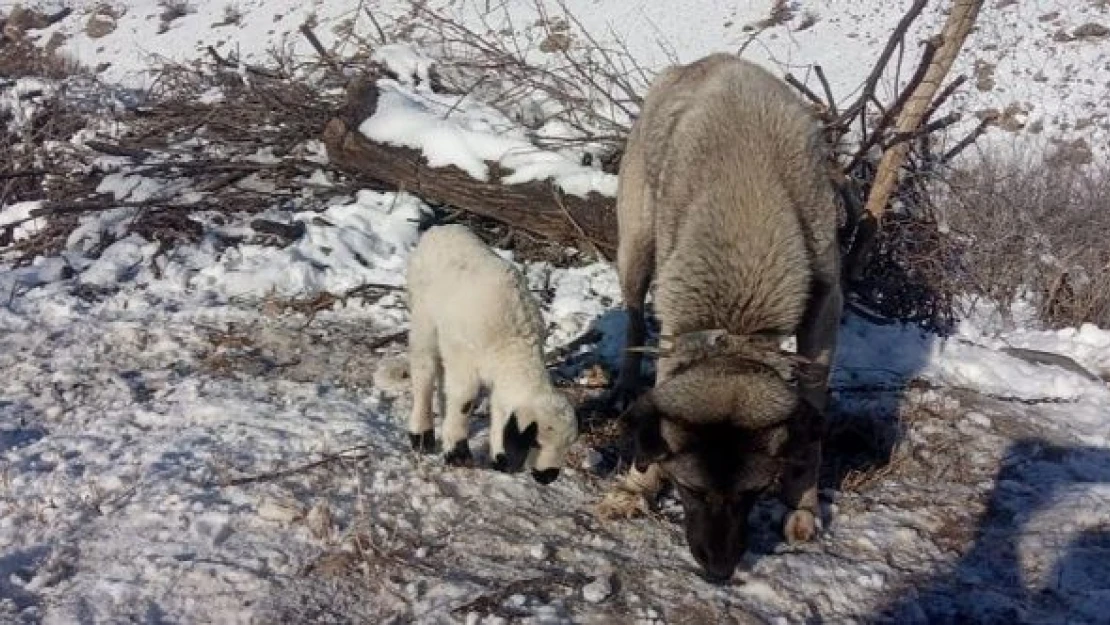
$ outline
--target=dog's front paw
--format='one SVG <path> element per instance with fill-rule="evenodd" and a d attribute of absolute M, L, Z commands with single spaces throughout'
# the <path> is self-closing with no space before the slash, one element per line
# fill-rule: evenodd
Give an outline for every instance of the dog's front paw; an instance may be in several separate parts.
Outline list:
<path fill-rule="evenodd" d="M 646 514 L 648 510 L 648 504 L 644 497 L 638 493 L 633 492 L 626 489 L 616 488 L 607 493 L 595 507 L 595 515 L 604 520 L 613 520 L 634 518 Z"/>
<path fill-rule="evenodd" d="M 812 511 L 804 509 L 798 509 L 790 512 L 786 517 L 784 525 L 784 535 L 788 544 L 792 545 L 810 541 L 816 536 L 818 527 L 816 517 Z"/>

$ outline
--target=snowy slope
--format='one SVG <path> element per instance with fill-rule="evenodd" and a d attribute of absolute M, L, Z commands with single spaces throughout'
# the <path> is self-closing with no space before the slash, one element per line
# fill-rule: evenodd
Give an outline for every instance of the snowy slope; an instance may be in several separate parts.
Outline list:
<path fill-rule="evenodd" d="M 601 524 L 590 510 L 608 483 L 606 455 L 585 439 L 576 447 L 574 467 L 550 487 L 483 468 L 457 469 L 409 452 L 403 426 L 410 399 L 374 386 L 373 370 L 400 346 L 379 340 L 404 330 L 408 321 L 402 293 L 385 289 L 382 298 L 351 299 L 310 319 L 281 307 L 284 299 L 345 292 L 362 284 L 398 285 L 426 205 L 410 195 L 364 191 L 316 211 L 286 215 L 305 223 L 305 234 L 291 245 L 218 245 L 215 234 L 248 230 L 243 215 L 221 225 L 206 223 L 206 237 L 154 258 L 159 246 L 133 234 L 105 244 L 137 215 L 132 207 L 86 215 L 62 252 L 19 268 L 0 258 L 0 622 L 105 622 L 736 623 L 888 622 L 1100 623 L 1110 607 L 1106 552 L 1110 539 L 1110 392 L 1104 383 L 1063 368 L 1028 362 L 1002 349 L 1020 347 L 1064 354 L 1105 379 L 1110 331 L 1093 327 L 1048 332 L 1029 327 L 997 330 L 984 319 L 965 319 L 957 335 L 943 339 L 903 325 L 878 327 L 852 315 L 845 319 L 835 378 L 836 410 L 827 470 L 842 486 L 824 490 L 825 532 L 816 543 L 789 549 L 777 541 L 782 508 L 772 500 L 758 507 L 751 570 L 727 588 L 704 584 L 684 543 L 676 503 L 668 499 L 657 517 Z M 224 18 L 224 2 L 201 2 L 159 34 L 161 6 L 153 0 L 115 3 L 116 29 L 95 40 L 84 33 L 92 2 L 51 30 L 69 34 L 62 47 L 103 70 L 106 79 L 142 83 L 150 49 L 184 62 L 210 44 L 257 59 L 283 40 L 309 54 L 295 28 L 312 12 L 325 45 L 336 43 L 334 24 L 357 15 L 357 2 L 238 2 L 239 24 L 211 27 Z M 1106 16 L 1102 2 L 990 3 L 979 36 L 999 43 L 975 48 L 998 64 L 996 89 L 968 93 L 977 106 L 1002 106 L 1019 96 L 1071 121 L 1087 100 L 1105 107 L 1100 91 L 1081 86 L 1105 57 L 1105 46 L 1082 41 L 1046 48 L 1015 43 Z M 662 64 L 655 38 L 666 37 L 683 59 L 744 43 L 743 25 L 766 17 L 768 3 L 633 3 L 572 1 L 569 6 L 603 34 L 611 24 L 647 64 Z M 811 10 L 819 19 L 808 29 L 768 28 L 747 50 L 796 65 L 818 59 L 845 92 L 858 81 L 904 2 L 796 2 L 795 28 Z M 596 327 L 601 340 L 578 350 L 565 368 L 571 374 L 598 359 L 611 366 L 623 331 L 615 273 L 606 263 L 565 268 L 532 262 L 522 266 L 543 302 L 553 350 Z M 475 103 L 453 120 L 476 150 L 503 145 L 479 126 L 493 115 Z M 154 179 L 111 177 L 103 186 L 121 201 L 164 191 Z M 1003 77 L 1031 59 L 1052 70 L 1049 82 L 1026 82 L 1016 97 Z M 0 224 L 23 220 L 33 205 L 0 206 Z M 535 164 L 545 174 L 581 173 L 555 158 Z M 1083 78 L 1073 89 L 1064 69 L 1054 74 L 1061 54 Z M 400 4 L 373 7 L 380 15 L 401 14 Z M 393 84 L 407 103 L 424 96 Z M 604 191 L 612 181 L 599 175 L 587 183 Z"/>
<path fill-rule="evenodd" d="M 1005 129 L 990 132 L 986 144 L 1012 158 L 1026 157 L 1028 150 L 1081 140 L 1097 157 L 1106 158 L 1110 137 L 1107 71 L 1110 65 L 1110 6 L 1100 0 L 988 0 L 954 72 L 969 75 L 968 87 L 954 103 L 973 114 L 993 110 L 1006 114 Z M 789 2 L 790 20 L 766 27 L 772 0 L 739 3 L 720 0 L 691 0 L 682 2 L 567 0 L 565 5 L 593 35 L 606 42 L 621 41 L 646 68 L 657 69 L 668 64 L 668 52 L 684 62 L 713 51 L 745 49 L 745 55 L 783 72 L 791 72 L 817 86 L 810 70 L 813 63 L 822 65 L 837 96 L 847 102 L 862 82 L 896 22 L 912 3 L 908 0 L 797 0 Z M 325 46 L 339 54 L 355 49 L 357 36 L 373 38 L 373 27 L 362 8 L 371 10 L 380 24 L 412 20 L 404 0 L 357 3 L 328 0 L 241 0 L 234 2 L 211 0 L 184 2 L 192 11 L 168 23 L 163 33 L 160 0 L 134 0 L 107 3 L 89 0 L 70 3 L 78 9 L 69 18 L 40 34 L 43 43 L 56 34 L 66 37 L 59 48 L 91 67 L 101 67 L 105 80 L 136 85 L 149 84 L 152 60 L 160 58 L 181 62 L 207 56 L 206 46 L 249 62 L 262 62 L 276 54 L 315 55 L 297 29 L 308 20 Z M 433 2 L 432 6 L 449 6 L 466 23 L 478 29 L 512 30 L 524 42 L 542 39 L 533 0 L 509 0 L 505 2 Z M 901 78 L 911 75 L 919 50 L 911 44 L 938 31 L 945 2 L 931 2 L 909 36 Z M 110 33 L 93 38 L 87 33 L 94 12 L 112 26 Z M 970 115 L 953 132 L 957 137 L 977 120 Z M 894 89 L 888 80 L 880 94 L 887 102 Z M 561 14 L 557 3 L 546 3 L 552 17 Z"/>

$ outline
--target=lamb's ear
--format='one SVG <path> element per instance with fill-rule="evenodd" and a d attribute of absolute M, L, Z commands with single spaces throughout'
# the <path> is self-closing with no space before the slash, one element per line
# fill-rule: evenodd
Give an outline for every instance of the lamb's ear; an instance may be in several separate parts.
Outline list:
<path fill-rule="evenodd" d="M 511 413 L 504 431 L 504 437 L 506 446 L 510 445 L 514 448 L 520 450 L 525 450 L 531 448 L 539 448 L 538 437 L 538 424 L 534 421 L 522 430 L 520 429 L 517 414 Z"/>
<path fill-rule="evenodd" d="M 640 397 L 633 405 L 625 416 L 625 424 L 632 434 L 634 449 L 633 464 L 637 471 L 644 472 L 653 464 L 669 457 L 672 452 L 663 437 L 661 417 L 649 393 Z"/>

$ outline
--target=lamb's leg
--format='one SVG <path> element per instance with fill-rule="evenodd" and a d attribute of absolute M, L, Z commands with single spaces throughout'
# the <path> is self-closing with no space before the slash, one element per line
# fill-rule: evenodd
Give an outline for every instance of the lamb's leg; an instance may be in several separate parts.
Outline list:
<path fill-rule="evenodd" d="M 608 520 L 633 517 L 646 513 L 662 489 L 664 482 L 661 470 L 657 464 L 647 466 L 646 471 L 641 472 L 633 466 L 617 485 L 612 488 L 597 505 L 595 511 L 600 518 Z"/>
<path fill-rule="evenodd" d="M 819 505 L 817 491 L 822 449 L 823 428 L 827 402 L 829 375 L 835 357 L 837 336 L 843 304 L 843 298 L 838 280 L 839 270 L 837 261 L 833 258 L 826 264 L 827 270 L 814 277 L 810 301 L 798 331 L 798 354 L 810 361 L 803 366 L 799 380 L 804 404 L 797 431 L 792 434 L 793 442 L 786 459 L 787 463 L 782 481 L 782 500 L 792 510 L 785 519 L 784 534 L 790 543 L 808 541 L 816 534 Z"/>
<path fill-rule="evenodd" d="M 514 474 L 524 469 L 529 463 L 529 459 L 537 448 L 538 423 L 532 422 L 522 428 L 517 415 L 495 400 L 491 409 L 490 440 L 490 455 L 493 469 Z"/>
<path fill-rule="evenodd" d="M 413 404 L 408 426 L 410 442 L 413 448 L 423 453 L 431 453 L 435 451 L 435 442 L 432 404 L 435 393 L 437 380 L 442 374 L 435 333 L 434 329 L 414 318 L 409 332 L 409 355 L 410 373 L 413 395 Z"/>
<path fill-rule="evenodd" d="M 445 375 L 445 385 L 443 438 L 446 451 L 445 460 L 448 464 L 456 466 L 470 464 L 472 457 L 468 443 L 470 413 L 480 388 L 478 381 L 471 371 L 447 368 Z"/>

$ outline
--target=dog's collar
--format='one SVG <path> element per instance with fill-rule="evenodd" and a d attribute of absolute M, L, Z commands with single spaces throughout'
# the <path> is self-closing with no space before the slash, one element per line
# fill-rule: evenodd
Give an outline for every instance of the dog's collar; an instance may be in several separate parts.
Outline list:
<path fill-rule="evenodd" d="M 787 336 L 775 333 L 756 333 L 744 335 L 733 334 L 724 329 L 711 329 L 688 332 L 675 335 L 660 335 L 658 347 L 629 347 L 627 351 L 646 353 L 666 358 L 677 357 L 701 359 L 719 356 L 737 356 L 767 366 L 788 383 L 797 380 L 798 368 L 812 362 L 795 353 L 785 351 L 780 345 Z"/>

